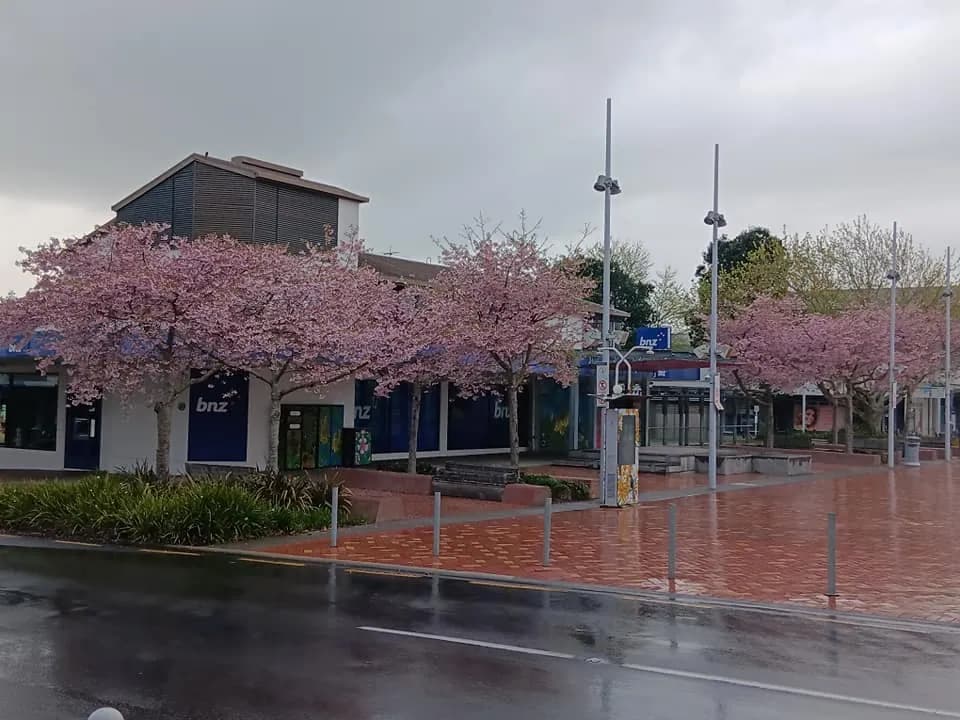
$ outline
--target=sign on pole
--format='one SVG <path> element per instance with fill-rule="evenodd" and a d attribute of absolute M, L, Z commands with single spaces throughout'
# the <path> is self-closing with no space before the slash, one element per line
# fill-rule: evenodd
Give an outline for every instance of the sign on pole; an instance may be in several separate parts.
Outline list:
<path fill-rule="evenodd" d="M 635 345 L 642 349 L 652 351 L 669 351 L 671 348 L 671 331 L 669 327 L 641 327 L 636 329 L 635 334 Z"/>
<path fill-rule="evenodd" d="M 596 366 L 596 392 L 598 403 L 609 395 L 609 364 L 600 364 Z"/>

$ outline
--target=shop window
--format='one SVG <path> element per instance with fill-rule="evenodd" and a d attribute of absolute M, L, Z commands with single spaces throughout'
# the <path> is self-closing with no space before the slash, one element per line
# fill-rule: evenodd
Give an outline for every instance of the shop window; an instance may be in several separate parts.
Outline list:
<path fill-rule="evenodd" d="M 29 373 L 0 373 L 0 447 L 52 451 L 56 450 L 58 398 L 58 376 Z"/>

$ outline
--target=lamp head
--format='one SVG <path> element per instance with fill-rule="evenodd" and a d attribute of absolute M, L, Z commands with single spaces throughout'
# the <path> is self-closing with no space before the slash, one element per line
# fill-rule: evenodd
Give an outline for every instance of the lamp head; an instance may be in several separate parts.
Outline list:
<path fill-rule="evenodd" d="M 611 182 L 610 191 L 611 195 L 619 195 L 622 191 L 619 184 L 618 180 L 612 178 Z"/>
<path fill-rule="evenodd" d="M 594 185 L 594 189 L 599 192 L 603 192 L 606 190 L 606 186 L 607 178 L 603 175 L 599 175 Z"/>

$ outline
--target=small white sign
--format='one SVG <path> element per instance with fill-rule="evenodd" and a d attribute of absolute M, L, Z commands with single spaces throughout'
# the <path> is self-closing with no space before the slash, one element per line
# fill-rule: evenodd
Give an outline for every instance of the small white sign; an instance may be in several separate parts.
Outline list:
<path fill-rule="evenodd" d="M 609 364 L 601 364 L 596 366 L 596 395 L 601 398 L 607 397 L 609 393 Z"/>

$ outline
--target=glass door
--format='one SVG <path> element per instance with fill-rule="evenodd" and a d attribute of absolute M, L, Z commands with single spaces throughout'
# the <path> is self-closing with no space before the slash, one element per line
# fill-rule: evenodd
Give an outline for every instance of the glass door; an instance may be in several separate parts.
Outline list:
<path fill-rule="evenodd" d="M 324 467 L 338 466 L 342 464 L 343 406 L 309 405 L 284 405 L 281 412 L 280 455 L 281 468 L 287 470 L 314 469 Z"/>

